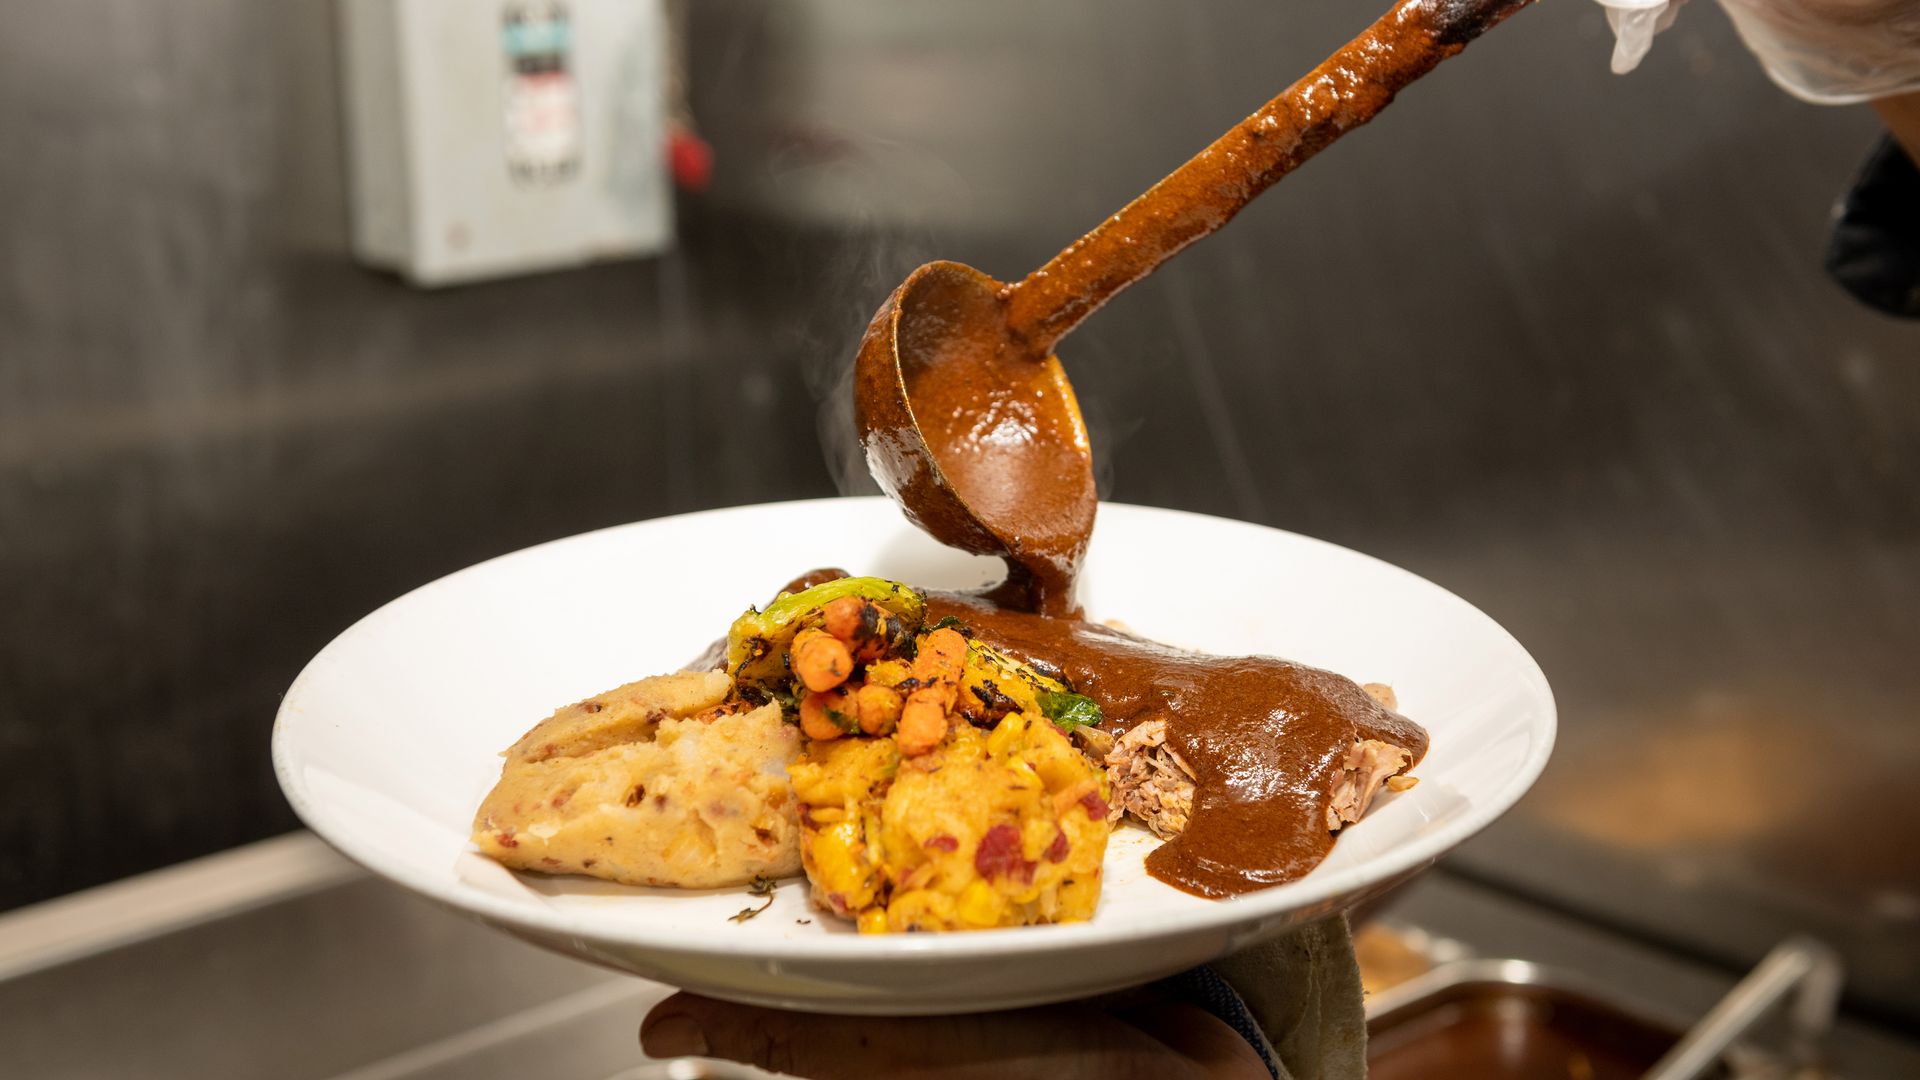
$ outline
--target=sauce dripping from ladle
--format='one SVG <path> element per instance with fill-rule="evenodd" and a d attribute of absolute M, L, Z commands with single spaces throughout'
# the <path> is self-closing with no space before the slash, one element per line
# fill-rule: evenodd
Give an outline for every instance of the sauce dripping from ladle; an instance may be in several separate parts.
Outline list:
<path fill-rule="evenodd" d="M 944 544 L 1005 559 L 1008 577 L 994 597 L 1009 607 L 1058 615 L 1076 612 L 1075 584 L 1092 532 L 1096 499 L 1089 442 L 1073 391 L 1053 351 L 1059 341 L 1106 301 L 1194 241 L 1221 227 L 1259 194 L 1346 132 L 1370 120 L 1402 89 L 1531 0 L 1402 0 L 1367 30 L 1186 163 L 1019 282 L 1007 284 L 957 262 L 933 262 L 918 268 L 887 299 L 868 327 L 856 359 L 856 421 L 873 475 L 915 523 Z"/>

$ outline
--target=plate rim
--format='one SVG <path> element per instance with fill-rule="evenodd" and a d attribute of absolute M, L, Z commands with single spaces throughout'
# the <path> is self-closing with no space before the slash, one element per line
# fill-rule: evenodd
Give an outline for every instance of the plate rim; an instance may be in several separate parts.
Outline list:
<path fill-rule="evenodd" d="M 672 956 L 723 956 L 768 960 L 878 962 L 897 956 L 974 958 L 1066 952 L 1225 931 L 1323 905 L 1343 895 L 1388 882 L 1440 857 L 1503 816 L 1532 787 L 1547 764 L 1557 738 L 1558 708 L 1545 673 L 1525 646 L 1489 614 L 1437 583 L 1378 557 L 1328 541 L 1268 525 L 1180 509 L 1101 501 L 1097 513 L 1186 518 L 1217 526 L 1270 533 L 1365 561 L 1435 593 L 1486 621 L 1523 662 L 1520 674 L 1537 694 L 1542 716 L 1529 730 L 1530 744 L 1525 758 L 1488 797 L 1446 826 L 1358 865 L 1211 903 L 1158 927 L 1100 925 L 1095 922 L 983 930 L 949 934 L 877 935 L 833 934 L 787 938 L 704 939 L 689 945 L 684 929 L 623 925 L 612 927 L 559 907 L 523 905 L 417 869 L 413 863 L 357 847 L 349 829 L 328 819 L 303 782 L 292 746 L 302 691 L 337 651 L 388 611 L 500 562 L 618 531 L 639 531 L 665 523 L 850 502 L 893 505 L 882 495 L 785 500 L 721 507 L 625 522 L 549 540 L 485 559 L 412 588 L 353 621 L 307 662 L 282 696 L 269 741 L 274 771 L 285 799 L 307 827 L 355 864 L 439 903 L 535 934 L 556 935 Z"/>

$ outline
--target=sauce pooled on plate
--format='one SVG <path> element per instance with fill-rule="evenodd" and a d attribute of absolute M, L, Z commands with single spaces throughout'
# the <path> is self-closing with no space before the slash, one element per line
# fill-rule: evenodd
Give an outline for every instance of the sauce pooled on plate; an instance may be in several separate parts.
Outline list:
<path fill-rule="evenodd" d="M 1196 787 L 1192 815 L 1183 832 L 1150 854 L 1146 868 L 1158 879 L 1204 897 L 1231 896 L 1300 878 L 1327 856 L 1335 840 L 1326 823 L 1339 761 L 1355 741 L 1374 739 L 1405 748 L 1416 764 L 1429 745 L 1425 729 L 1381 704 L 1344 676 L 1277 658 L 1213 656 L 1169 648 L 1093 622 L 1007 610 L 979 597 L 935 593 L 928 596 L 928 619 L 955 617 L 981 640 L 1043 670 L 1052 668 L 1102 707 L 1108 729 L 1117 733 L 1151 717 L 1165 719 L 1168 744 L 1192 768 Z"/>

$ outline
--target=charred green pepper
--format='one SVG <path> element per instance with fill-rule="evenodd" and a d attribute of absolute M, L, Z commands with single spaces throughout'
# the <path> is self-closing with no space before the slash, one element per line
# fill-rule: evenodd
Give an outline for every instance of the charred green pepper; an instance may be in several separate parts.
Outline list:
<path fill-rule="evenodd" d="M 902 583 L 874 577 L 848 577 L 829 581 L 797 593 L 780 596 L 763 611 L 751 608 L 734 621 L 727 636 L 727 670 L 742 692 L 787 690 L 791 679 L 785 657 L 799 629 L 820 623 L 825 606 L 846 596 L 866 600 L 900 618 L 910 627 L 918 627 L 924 619 L 925 602 L 917 592 Z"/>

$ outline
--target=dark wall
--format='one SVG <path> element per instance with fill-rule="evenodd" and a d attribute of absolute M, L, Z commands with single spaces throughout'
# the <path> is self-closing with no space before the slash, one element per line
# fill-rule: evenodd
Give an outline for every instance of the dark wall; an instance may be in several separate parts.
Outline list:
<path fill-rule="evenodd" d="M 716 192 L 683 207 L 683 246 L 673 257 L 426 294 L 354 267 L 341 255 L 344 214 L 327 3 L 64 1 L 0 36 L 0 754 L 0 906 L 25 902 L 291 827 L 264 753 L 277 693 L 330 635 L 395 593 L 478 559 L 577 530 L 686 509 L 831 492 L 813 409 L 870 308 L 908 266 L 936 252 L 1012 276 L 1039 262 L 1358 29 L 1359 10 L 1344 2 L 1078 0 L 1041 5 L 698 0 L 692 16 L 696 107 L 721 153 Z M 1634 77 L 1607 75 L 1605 27 L 1587 5 L 1558 2 L 1521 14 L 1075 335 L 1063 350 L 1097 430 L 1112 496 L 1265 521 L 1365 549 L 1429 575 L 1500 617 L 1543 661 L 1564 709 L 1560 751 L 1535 794 L 1453 865 L 1733 963 L 1804 927 L 1847 947 L 1864 1001 L 1912 1012 L 1920 923 L 1920 876 L 1902 787 L 1920 764 L 1912 704 L 1920 690 L 1920 330 L 1853 307 L 1818 271 L 1828 208 L 1875 136 L 1869 113 L 1798 105 L 1765 82 L 1713 7 L 1694 4 Z"/>
<path fill-rule="evenodd" d="M 799 298 L 790 272 L 759 270 L 750 236 L 693 221 L 683 255 L 428 294 L 356 267 L 344 256 L 346 212 L 333 84 L 330 3 L 47 4 L 30 37 L 0 41 L 0 503 L 0 908 L 32 901 L 295 827 L 268 768 L 267 741 L 277 698 L 306 659 L 343 627 L 394 595 L 461 566 L 527 544 L 621 521 L 723 504 L 830 494 L 793 338 L 780 330 Z"/>

